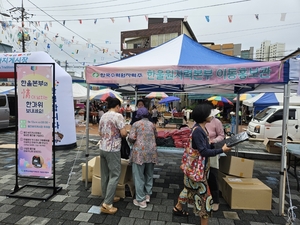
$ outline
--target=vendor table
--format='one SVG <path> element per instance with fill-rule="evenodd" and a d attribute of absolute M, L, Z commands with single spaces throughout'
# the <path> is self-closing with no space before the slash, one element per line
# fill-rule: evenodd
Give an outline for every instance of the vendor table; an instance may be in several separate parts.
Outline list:
<path fill-rule="evenodd" d="M 300 163 L 300 144 L 294 144 L 290 143 L 288 144 L 287 145 L 287 151 L 288 155 L 287 164 L 288 167 L 287 170 L 290 174 L 296 178 L 297 184 L 297 191 L 299 191 L 299 179 L 297 173 L 297 165 L 299 161 Z M 276 146 L 281 147 L 282 147 L 282 143 L 275 143 Z M 293 171 L 290 170 L 291 166 L 293 169 Z"/>

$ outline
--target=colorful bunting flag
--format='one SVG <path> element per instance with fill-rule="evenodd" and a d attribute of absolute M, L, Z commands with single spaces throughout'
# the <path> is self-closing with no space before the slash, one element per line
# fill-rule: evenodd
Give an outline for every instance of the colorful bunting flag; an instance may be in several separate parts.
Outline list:
<path fill-rule="evenodd" d="M 128 16 L 128 22 L 130 22 L 130 16 Z"/>
<path fill-rule="evenodd" d="M 163 19 L 163 23 L 168 23 L 168 19 L 167 16 L 164 16 Z"/>
<path fill-rule="evenodd" d="M 148 21 L 148 15 L 145 15 L 145 20 Z"/>
<path fill-rule="evenodd" d="M 65 27 L 65 22 L 67 21 L 63 20 L 63 24 Z"/>
<path fill-rule="evenodd" d="M 82 19 L 79 19 L 79 23 L 82 24 Z"/>
<path fill-rule="evenodd" d="M 209 22 L 210 22 L 210 20 L 209 16 L 205 16 L 206 21 Z"/>
<path fill-rule="evenodd" d="M 184 20 L 182 21 L 187 22 L 187 20 L 188 16 L 184 16 Z"/>
<path fill-rule="evenodd" d="M 259 20 L 259 14 L 255 14 L 256 21 L 257 20 Z"/>
<path fill-rule="evenodd" d="M 285 21 L 286 13 L 281 13 L 281 16 L 280 21 Z"/>
<path fill-rule="evenodd" d="M 113 24 L 115 22 L 114 18 L 110 18 Z"/>
<path fill-rule="evenodd" d="M 95 19 L 94 22 L 95 25 L 97 23 L 97 19 Z"/>
<path fill-rule="evenodd" d="M 232 23 L 233 15 L 228 15 L 229 24 L 230 23 Z"/>

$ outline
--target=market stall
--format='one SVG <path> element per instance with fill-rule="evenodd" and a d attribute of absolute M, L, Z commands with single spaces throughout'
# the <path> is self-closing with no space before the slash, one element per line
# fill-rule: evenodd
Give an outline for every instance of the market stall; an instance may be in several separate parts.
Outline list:
<path fill-rule="evenodd" d="M 211 50 L 202 46 L 185 35 L 182 35 L 174 39 L 142 54 L 128 58 L 123 60 L 100 66 L 86 66 L 86 75 L 87 83 L 91 84 L 95 83 L 106 84 L 131 85 L 138 91 L 140 85 L 154 85 L 158 86 L 162 89 L 166 87 L 180 87 L 177 91 L 182 91 L 191 92 L 195 89 L 204 91 L 218 84 L 220 89 L 226 86 L 226 90 L 237 93 L 239 98 L 239 94 L 245 91 L 255 89 L 255 84 L 269 84 L 278 83 L 285 84 L 285 92 L 289 94 L 289 64 L 280 61 L 268 62 L 261 62 L 228 56 Z M 286 163 L 285 157 L 282 157 L 281 180 L 280 187 L 282 194 L 280 201 L 280 214 L 283 213 L 285 187 L 284 183 Z M 286 131 L 283 126 L 283 137 L 286 137 Z M 286 138 L 282 138 L 283 145 L 285 146 L 286 142 Z M 282 151 L 286 156 L 286 148 L 283 147 Z M 285 94 L 287 106 L 289 99 Z M 237 101 L 237 109 L 239 106 L 239 101 Z M 86 150 L 88 153 L 88 144 Z"/>

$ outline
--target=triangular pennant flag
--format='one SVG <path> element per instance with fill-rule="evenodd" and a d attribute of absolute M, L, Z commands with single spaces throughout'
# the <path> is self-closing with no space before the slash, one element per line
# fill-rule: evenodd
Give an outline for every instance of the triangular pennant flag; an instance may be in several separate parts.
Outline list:
<path fill-rule="evenodd" d="M 97 23 L 97 19 L 95 19 L 94 22 L 95 25 Z"/>
<path fill-rule="evenodd" d="M 255 14 L 256 21 L 257 20 L 259 20 L 259 14 Z"/>
<path fill-rule="evenodd" d="M 232 23 L 233 15 L 228 15 L 228 19 L 230 23 Z"/>
<path fill-rule="evenodd" d="M 67 21 L 63 20 L 63 24 L 65 27 L 65 22 Z"/>
<path fill-rule="evenodd" d="M 76 50 L 76 54 L 78 54 L 79 50 Z"/>
<path fill-rule="evenodd" d="M 49 22 L 49 26 L 52 27 L 52 22 Z"/>
<path fill-rule="evenodd" d="M 164 16 L 163 19 L 163 23 L 168 23 L 168 19 L 167 16 Z"/>
<path fill-rule="evenodd" d="M 148 15 L 145 15 L 145 20 L 148 21 Z"/>
<path fill-rule="evenodd" d="M 184 20 L 182 21 L 187 22 L 187 20 L 188 16 L 184 16 Z"/>
<path fill-rule="evenodd" d="M 209 16 L 205 16 L 206 21 L 209 22 L 210 22 L 210 20 Z"/>
<path fill-rule="evenodd" d="M 130 16 L 128 16 L 128 22 L 130 22 Z"/>
<path fill-rule="evenodd" d="M 113 24 L 115 20 L 114 19 L 114 18 L 110 18 L 112 22 Z"/>
<path fill-rule="evenodd" d="M 285 21 L 286 13 L 281 13 L 281 17 L 280 21 Z"/>
<path fill-rule="evenodd" d="M 82 24 L 82 20 L 80 19 L 79 18 L 79 23 Z"/>

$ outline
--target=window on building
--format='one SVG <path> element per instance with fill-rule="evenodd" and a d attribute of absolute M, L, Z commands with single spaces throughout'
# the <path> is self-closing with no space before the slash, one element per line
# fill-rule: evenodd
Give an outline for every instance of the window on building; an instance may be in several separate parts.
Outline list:
<path fill-rule="evenodd" d="M 178 35 L 178 33 L 168 33 L 166 34 L 161 34 L 155 35 L 151 35 L 151 47 L 155 47 L 164 43 L 172 39 L 177 37 Z"/>

